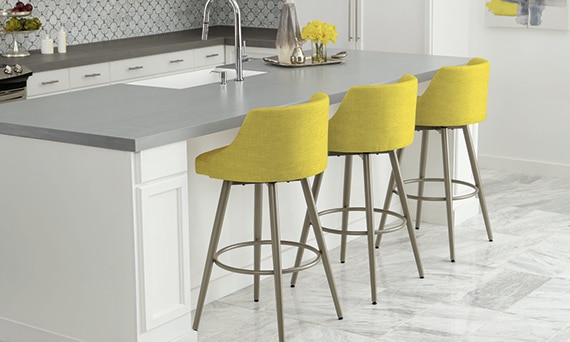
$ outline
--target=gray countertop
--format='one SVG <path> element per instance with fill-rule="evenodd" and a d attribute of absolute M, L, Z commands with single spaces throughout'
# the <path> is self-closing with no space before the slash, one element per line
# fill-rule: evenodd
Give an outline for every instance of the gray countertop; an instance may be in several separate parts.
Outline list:
<path fill-rule="evenodd" d="M 42 55 L 38 49 L 30 51 L 31 55 L 26 57 L 0 57 L 0 64 L 12 64 L 17 63 L 28 66 L 35 72 L 39 72 L 99 63 L 170 52 L 223 44 L 230 45 L 234 44 L 234 38 L 233 27 L 223 26 L 215 26 L 210 29 L 208 41 L 201 41 L 201 29 L 197 29 L 161 34 L 93 43 L 69 46 L 67 48 L 67 53 L 63 54 L 58 53 Z M 248 46 L 275 48 L 276 29 L 250 28 L 243 27 L 242 36 Z"/>
<path fill-rule="evenodd" d="M 292 68 L 270 65 L 258 59 L 244 63 L 244 69 L 263 71 L 267 73 L 246 78 L 243 82 L 228 81 L 228 85 L 212 84 L 184 89 L 171 89 L 121 84 L 10 103 L 0 104 L 0 134 L 4 134 L 125 151 L 138 151 L 233 128 L 240 126 L 247 112 L 253 108 L 296 104 L 308 100 L 314 92 L 322 91 L 330 95 L 332 103 L 339 102 L 350 87 L 356 85 L 394 82 L 405 73 L 415 74 L 420 80 L 429 80 L 437 69 L 445 65 L 457 65 L 466 63 L 466 58 L 360 51 L 351 51 L 343 64 Z"/>

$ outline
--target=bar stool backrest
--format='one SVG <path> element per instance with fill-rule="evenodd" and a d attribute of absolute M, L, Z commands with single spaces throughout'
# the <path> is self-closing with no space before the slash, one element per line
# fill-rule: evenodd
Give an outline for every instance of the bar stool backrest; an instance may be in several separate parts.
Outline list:
<path fill-rule="evenodd" d="M 407 74 L 402 76 L 398 83 L 386 84 L 354 86 L 350 88 L 343 99 L 339 108 L 329 122 L 329 151 L 346 153 L 371 152 L 384 152 L 399 149 L 407 146 L 413 143 L 415 122 L 415 116 L 418 87 L 418 82 L 415 76 Z"/>
<path fill-rule="evenodd" d="M 486 114 L 490 68 L 489 62 L 482 58 L 472 58 L 467 65 L 459 66 L 444 66 L 437 71 L 423 95 L 418 99 L 416 125 L 421 126 L 446 127 L 463 126 L 480 122 L 485 120 Z"/>
<path fill-rule="evenodd" d="M 290 106 L 252 109 L 247 115 L 234 141 L 229 145 L 209 152 L 196 160 L 196 172 L 214 178 L 239 182 L 254 183 L 277 182 L 297 180 L 313 176 L 324 171 L 327 165 L 328 153 L 327 146 L 328 132 L 329 98 L 327 94 L 317 91 L 308 102 Z"/>

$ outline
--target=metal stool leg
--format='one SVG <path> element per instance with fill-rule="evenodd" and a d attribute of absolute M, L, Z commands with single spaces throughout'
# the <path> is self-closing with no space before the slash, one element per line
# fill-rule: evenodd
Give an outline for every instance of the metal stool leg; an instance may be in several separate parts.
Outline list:
<path fill-rule="evenodd" d="M 343 318 L 342 312 L 336 289 L 328 255 L 328 251 L 322 230 L 315 203 L 315 199 L 310 191 L 308 183 L 306 179 L 302 179 L 301 182 L 308 210 L 307 210 L 314 232 L 321 255 L 323 265 L 337 314 L 339 320 Z"/>
<path fill-rule="evenodd" d="M 263 188 L 262 184 L 255 184 L 254 187 L 254 241 L 259 242 L 262 238 L 262 210 L 263 206 L 262 202 L 263 198 Z M 261 245 L 258 243 L 254 245 L 254 270 L 259 272 L 261 265 Z M 254 278 L 254 301 L 258 303 L 260 295 L 260 275 L 255 273 Z"/>
<path fill-rule="evenodd" d="M 374 220 L 374 205 L 372 191 L 372 183 L 370 167 L 370 158 L 369 154 L 364 154 L 363 157 L 364 182 L 365 204 L 367 235 L 369 262 L 371 296 L 372 304 L 377 304 L 377 293 L 376 284 L 374 242 L 375 229 Z"/>
<path fill-rule="evenodd" d="M 453 203 L 453 197 L 452 180 L 451 176 L 449 155 L 448 134 L 448 128 L 441 128 L 441 137 L 443 160 L 444 184 L 445 190 L 446 206 L 448 229 L 448 233 L 450 253 L 450 258 L 451 262 L 455 262 L 454 232 Z"/>
<path fill-rule="evenodd" d="M 199 325 L 204 305 L 208 287 L 214 262 L 214 258 L 220 238 L 221 231 L 226 210 L 232 182 L 230 181 L 224 181 L 222 187 L 219 199 L 218 206 L 213 227 L 208 251 L 205 264 L 196 310 L 194 315 L 193 330 L 198 330 Z"/>
<path fill-rule="evenodd" d="M 427 156 L 429 144 L 429 130 L 424 130 L 422 133 L 421 149 L 420 156 L 420 168 L 418 188 L 418 196 L 416 209 L 416 229 L 419 229 L 421 223 L 422 205 L 422 199 L 424 192 L 424 183 L 426 171 L 427 160 Z"/>
<path fill-rule="evenodd" d="M 381 220 L 379 226 L 379 231 L 383 230 L 385 226 L 388 214 L 387 216 L 386 212 L 390 209 L 393 193 L 395 188 L 394 173 L 393 175 L 394 170 L 392 168 L 392 172 L 387 189 L 383 210 L 384 211 L 381 216 Z M 383 234 L 378 232 L 376 239 L 375 248 L 379 248 Z M 397 158 L 400 163 L 403 156 L 403 149 L 399 149 L 397 152 Z"/>
<path fill-rule="evenodd" d="M 478 189 L 478 196 L 485 225 L 489 241 L 493 241 L 493 238 L 490 221 L 487 209 L 486 200 L 484 195 L 482 183 L 479 170 L 478 162 L 475 153 L 470 132 L 468 126 L 463 126 L 463 133 L 465 140 L 470 161 L 470 163 L 475 183 Z"/>
<path fill-rule="evenodd" d="M 342 226 L 341 243 L 340 262 L 344 263 L 346 259 L 347 229 L 348 230 L 349 213 L 348 209 L 350 205 L 351 186 L 352 172 L 352 167 L 353 155 L 346 155 L 345 158 L 344 179 L 343 188 L 343 203 L 342 205 L 344 210 L 342 213 Z"/>
<path fill-rule="evenodd" d="M 407 228 L 417 267 L 419 276 L 420 278 L 424 278 L 423 268 L 422 265 L 417 244 L 410 213 L 407 198 L 401 173 L 401 171 L 398 159 L 394 151 L 390 151 L 389 155 L 393 171 L 392 174 L 398 189 L 398 192 L 403 211 L 406 221 Z"/>
<path fill-rule="evenodd" d="M 308 238 L 309 228 L 311 220 L 310 221 L 309 211 L 307 210 L 304 221 L 300 239 L 300 244 L 305 244 Z M 322 182 L 324 172 L 315 176 L 313 181 L 312 192 L 312 196 L 316 203 Z M 301 263 L 304 252 L 304 248 L 298 248 L 295 262 L 294 267 L 300 267 Z M 291 287 L 295 287 L 298 275 L 298 272 L 293 272 L 290 283 Z"/>
<path fill-rule="evenodd" d="M 281 249 L 278 212 L 277 202 L 276 185 L 275 183 L 268 183 L 269 210 L 270 214 L 271 237 L 273 266 L 274 279 L 276 303 L 277 319 L 278 327 L 279 341 L 285 341 L 284 324 L 284 318 L 282 300 L 282 272 Z"/>

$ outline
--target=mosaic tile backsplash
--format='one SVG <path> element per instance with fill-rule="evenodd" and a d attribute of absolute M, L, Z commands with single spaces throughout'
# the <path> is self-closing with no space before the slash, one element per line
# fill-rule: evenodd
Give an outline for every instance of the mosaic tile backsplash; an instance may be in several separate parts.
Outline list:
<path fill-rule="evenodd" d="M 54 40 L 61 25 L 67 33 L 67 45 L 73 45 L 172 32 L 196 28 L 200 28 L 205 0 L 171 0 L 167 1 L 147 0 L 21 0 L 35 6 L 31 15 L 38 18 L 44 23 L 40 31 L 15 35 L 20 49 L 31 50 L 40 49 L 40 40 L 48 33 Z M 280 9 L 285 0 L 237 0 L 240 7 L 243 27 L 277 28 Z M 210 20 L 212 25 L 233 25 L 233 12 L 227 0 L 214 0 Z M 1 34 L 0 51 L 12 50 L 14 36 L 10 34 Z M 12 8 L 18 0 L 0 0 L 0 4 L 5 8 Z"/>

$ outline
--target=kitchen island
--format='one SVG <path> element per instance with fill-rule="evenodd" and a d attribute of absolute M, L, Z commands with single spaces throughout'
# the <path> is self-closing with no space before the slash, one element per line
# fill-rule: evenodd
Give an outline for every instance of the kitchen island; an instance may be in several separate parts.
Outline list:
<path fill-rule="evenodd" d="M 193 163 L 196 154 L 229 143 L 251 108 L 297 104 L 306 101 L 316 90 L 329 94 L 332 104 L 339 103 L 347 90 L 354 85 L 396 82 L 402 74 L 410 73 L 427 82 L 441 66 L 465 64 L 465 58 L 358 51 L 351 51 L 343 64 L 294 68 L 278 67 L 256 60 L 245 63 L 244 69 L 264 72 L 240 82 L 228 81 L 228 85 L 210 84 L 183 89 L 120 84 L 0 105 L 0 323 L 17 325 L 18 329 L 43 330 L 54 341 L 193 341 L 197 334 L 191 330 L 192 297 L 198 284 L 216 204 L 220 182 L 195 175 Z M 235 194 L 240 200 L 235 210 L 229 212 L 227 222 L 239 222 L 234 238 L 247 237 L 251 221 L 250 194 L 237 188 Z M 249 283 L 250 279 L 225 278 L 210 289 L 210 297 L 219 297 Z M 283 188 L 282 216 L 300 225 L 304 211 L 295 201 L 287 202 L 289 188 Z M 0 340 L 11 340 L 7 334 L 0 329 Z M 297 229 L 283 236 L 295 240 Z M 212 279 L 222 279 L 215 272 Z"/>

